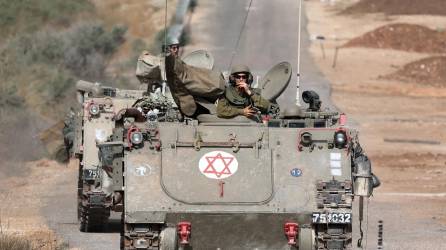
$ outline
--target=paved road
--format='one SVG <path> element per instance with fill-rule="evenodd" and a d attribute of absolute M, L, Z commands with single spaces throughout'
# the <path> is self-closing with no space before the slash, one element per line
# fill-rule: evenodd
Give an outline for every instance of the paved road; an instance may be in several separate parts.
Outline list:
<path fill-rule="evenodd" d="M 207 49 L 215 56 L 215 69 L 229 70 L 232 56 L 234 55 L 233 64 L 243 63 L 249 65 L 252 71 L 262 75 L 278 62 L 289 61 L 293 67 L 293 76 L 287 90 L 278 101 L 281 106 L 295 105 L 297 78 L 298 33 L 299 21 L 298 15 L 299 7 L 299 1 L 281 0 L 270 1 L 266 0 L 253 0 L 240 40 L 239 45 L 236 52 L 237 40 L 244 22 L 249 4 L 249 0 L 243 1 L 199 1 L 198 13 L 192 17 L 192 45 L 185 48 L 185 53 L 198 49 Z M 301 91 L 309 89 L 317 90 L 326 106 L 333 107 L 329 98 L 330 94 L 330 88 L 328 83 L 317 69 L 314 64 L 307 49 L 310 43 L 309 36 L 305 28 L 307 19 L 303 17 L 301 65 Z"/>
<path fill-rule="evenodd" d="M 56 188 L 49 193 L 49 202 L 44 208 L 42 212 L 46 218 L 49 226 L 52 229 L 72 248 L 76 248 L 88 250 L 119 249 L 119 237 L 120 223 L 119 216 L 114 215 L 109 224 L 106 233 L 81 233 L 79 230 L 79 224 L 77 220 L 77 195 L 76 191 L 77 185 L 77 170 L 75 166 L 71 166 L 69 172 L 65 175 L 61 175 L 58 183 L 55 184 Z"/>

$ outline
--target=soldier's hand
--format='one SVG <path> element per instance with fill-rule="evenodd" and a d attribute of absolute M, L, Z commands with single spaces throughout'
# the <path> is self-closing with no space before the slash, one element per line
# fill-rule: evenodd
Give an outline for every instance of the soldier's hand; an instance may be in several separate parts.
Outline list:
<path fill-rule="evenodd" d="M 247 117 L 251 117 L 257 114 L 257 111 L 251 106 L 249 106 L 243 109 L 243 115 Z"/>
<path fill-rule="evenodd" d="M 248 84 L 247 83 L 242 81 L 243 82 L 240 82 L 236 83 L 236 87 L 241 91 L 247 93 L 245 94 L 251 95 L 251 91 Z"/>

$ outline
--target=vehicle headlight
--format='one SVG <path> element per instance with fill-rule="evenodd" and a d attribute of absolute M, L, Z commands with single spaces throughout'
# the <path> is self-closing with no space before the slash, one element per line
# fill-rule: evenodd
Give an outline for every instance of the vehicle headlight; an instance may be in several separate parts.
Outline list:
<path fill-rule="evenodd" d="M 342 131 L 337 131 L 334 136 L 334 141 L 337 148 L 344 148 L 347 143 L 347 137 L 346 132 L 341 130 Z"/>
<path fill-rule="evenodd" d="M 130 137 L 131 143 L 137 145 L 137 144 L 141 144 L 143 140 L 143 134 L 140 132 L 135 132 L 131 133 Z"/>
<path fill-rule="evenodd" d="M 89 108 L 89 111 L 91 115 L 97 115 L 101 112 L 100 111 L 99 105 L 95 104 L 91 104 Z"/>
<path fill-rule="evenodd" d="M 139 238 L 135 240 L 134 243 L 134 247 L 139 248 L 145 248 L 149 247 L 149 243 L 146 239 L 140 238 Z"/>
<path fill-rule="evenodd" d="M 312 138 L 312 134 L 308 132 L 304 132 L 301 136 L 301 144 L 306 147 L 310 146 L 313 143 Z"/>

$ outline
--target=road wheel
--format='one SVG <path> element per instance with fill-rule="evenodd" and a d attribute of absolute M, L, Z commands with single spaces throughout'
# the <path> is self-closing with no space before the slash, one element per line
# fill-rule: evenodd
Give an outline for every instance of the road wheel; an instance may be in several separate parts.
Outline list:
<path fill-rule="evenodd" d="M 83 167 L 79 164 L 78 182 L 77 189 L 77 213 L 78 221 L 82 220 L 81 219 L 82 202 L 83 184 L 83 180 L 82 175 L 83 171 Z"/>
<path fill-rule="evenodd" d="M 97 207 L 83 206 L 82 204 L 81 208 L 80 231 L 83 232 L 99 232 L 103 231 L 108 219 L 110 213 L 108 209 L 104 207 Z"/>
<path fill-rule="evenodd" d="M 178 248 L 178 238 L 176 228 L 169 227 L 164 229 L 163 229 L 160 234 L 160 245 L 159 249 L 162 250 L 177 250 Z"/>
<path fill-rule="evenodd" d="M 125 248 L 125 236 L 124 238 L 125 230 L 125 219 L 124 210 L 121 214 L 121 219 L 120 236 L 120 250 L 124 250 Z"/>

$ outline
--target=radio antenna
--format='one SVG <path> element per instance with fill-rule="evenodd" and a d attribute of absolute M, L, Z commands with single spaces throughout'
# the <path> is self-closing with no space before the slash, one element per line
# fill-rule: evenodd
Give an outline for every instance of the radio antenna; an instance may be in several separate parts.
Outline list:
<path fill-rule="evenodd" d="M 167 16 L 168 6 L 168 2 L 169 1 L 165 0 L 165 8 L 164 27 L 164 44 L 162 47 L 162 53 L 164 54 L 166 53 L 167 45 L 167 31 L 168 33 L 167 26 Z M 165 67 L 165 56 L 164 58 L 164 62 L 163 60 L 162 65 L 164 65 L 161 70 L 162 86 L 161 90 L 162 96 L 165 96 L 167 84 L 167 79 Z"/>
<path fill-rule="evenodd" d="M 162 47 L 164 51 L 161 52 L 164 53 L 165 53 L 167 48 L 167 32 L 168 34 L 167 25 L 167 20 L 168 2 L 169 1 L 165 0 L 165 9 L 164 26 L 164 38 L 163 45 Z"/>
<path fill-rule="evenodd" d="M 301 38 L 301 30 L 302 22 L 301 24 L 302 18 L 302 0 L 298 0 L 299 2 L 299 10 L 298 17 L 299 21 L 298 32 L 298 40 L 297 67 L 297 77 L 296 100 L 296 104 L 299 108 L 301 106 L 300 101 L 300 81 L 301 77 L 300 70 L 300 66 Z"/>
<path fill-rule="evenodd" d="M 232 52 L 231 59 L 229 64 L 228 71 L 229 72 L 231 68 L 235 54 L 238 52 L 238 48 L 242 33 L 245 27 L 249 13 L 252 3 L 253 0 L 250 0 L 250 2 L 247 10 L 246 13 L 243 24 L 240 30 L 235 47 L 235 48 Z"/>

